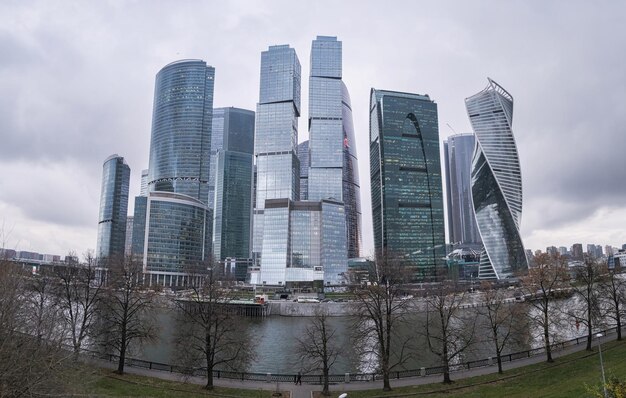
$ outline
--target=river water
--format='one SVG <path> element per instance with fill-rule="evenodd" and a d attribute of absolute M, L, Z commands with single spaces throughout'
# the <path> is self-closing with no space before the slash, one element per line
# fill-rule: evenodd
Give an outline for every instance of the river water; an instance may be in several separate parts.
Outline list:
<path fill-rule="evenodd" d="M 242 332 L 250 336 L 256 359 L 245 370 L 249 372 L 293 373 L 304 367 L 298 356 L 296 338 L 303 335 L 312 318 L 306 317 L 293 317 L 272 316 L 264 318 L 237 318 Z M 331 372 L 338 375 L 345 372 L 356 373 L 364 373 L 373 372 L 376 367 L 375 361 L 357 349 L 351 338 L 351 331 L 354 326 L 354 320 L 350 317 L 331 317 L 329 326 L 336 330 L 336 341 L 343 350 Z M 398 326 L 400 339 L 406 337 L 411 339 L 410 358 L 398 369 L 414 369 L 440 365 L 438 358 L 430 352 L 424 334 L 425 314 L 415 314 L 406 323 Z M 156 315 L 160 327 L 159 338 L 156 342 L 144 345 L 134 356 L 153 362 L 174 363 L 174 338 L 176 325 L 174 309 L 160 308 Z M 495 351 L 488 331 L 481 326 L 485 326 L 483 319 L 477 328 L 476 343 L 457 360 L 464 362 L 495 356 Z M 506 352 L 518 352 L 542 346 L 540 334 L 529 328 L 522 328 L 515 332 L 511 343 Z M 559 341 L 585 336 L 586 330 L 582 326 L 577 330 L 570 321 L 565 320 L 558 330 Z M 475 311 L 475 308 L 462 311 Z"/>

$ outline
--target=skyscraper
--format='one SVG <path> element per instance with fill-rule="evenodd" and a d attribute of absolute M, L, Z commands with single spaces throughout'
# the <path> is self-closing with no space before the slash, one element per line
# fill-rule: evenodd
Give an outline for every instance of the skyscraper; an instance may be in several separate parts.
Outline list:
<path fill-rule="evenodd" d="M 132 236 L 134 225 L 134 217 L 132 216 L 127 216 L 126 228 L 125 245 L 125 253 L 124 251 L 125 256 L 130 256 L 132 253 Z"/>
<path fill-rule="evenodd" d="M 309 165 L 309 142 L 308 140 L 299 144 L 297 148 L 297 153 L 300 164 L 300 200 L 308 200 L 308 187 Z"/>
<path fill-rule="evenodd" d="M 153 114 L 148 185 L 149 191 L 171 192 L 190 196 L 206 204 L 208 200 L 208 183 L 210 167 L 210 158 L 213 94 L 215 69 L 201 60 L 183 60 L 168 64 L 157 74 L 156 79 Z"/>
<path fill-rule="evenodd" d="M 447 200 L 449 239 L 450 243 L 471 244 L 477 244 L 481 242 L 472 205 L 470 172 L 475 143 L 475 138 L 473 134 L 457 134 L 449 137 L 444 143 L 444 151 L 446 175 Z"/>
<path fill-rule="evenodd" d="M 183 283 L 189 270 L 207 259 L 211 253 L 212 212 L 207 206 L 209 187 L 211 131 L 213 105 L 214 69 L 201 60 L 180 60 L 167 65 L 156 75 L 148 181 L 148 197 L 136 197 L 133 233 L 133 254 L 143 259 L 144 271 L 150 273 L 149 282 L 175 286 Z"/>
<path fill-rule="evenodd" d="M 479 268 L 479 279 L 499 279 L 513 277 L 516 273 L 527 269 L 528 265 L 520 233 L 520 226 L 522 210 L 522 184 L 520 164 L 516 145 L 512 130 L 513 98 L 506 90 L 489 78 L 489 84 L 485 89 L 465 100 L 467 110 L 472 127 L 476 136 L 477 143 L 473 158 L 471 175 L 473 203 L 478 227 L 484 247 Z"/>
<path fill-rule="evenodd" d="M 286 46 L 273 46 L 262 53 L 260 102 L 257 107 L 257 121 L 255 141 L 256 169 L 256 189 L 253 254 L 260 269 L 251 273 L 251 283 L 286 286 L 295 283 L 311 284 L 316 281 L 334 285 L 343 283 L 347 265 L 346 207 L 342 199 L 343 194 L 344 130 L 342 111 L 343 85 L 340 79 L 341 67 L 341 43 L 334 38 L 319 38 L 313 42 L 311 83 L 310 102 L 310 140 L 297 148 L 297 119 L 300 107 L 300 66 L 294 50 Z M 328 52 L 316 53 L 318 40 Z M 326 82 L 326 74 L 333 75 L 332 79 Z M 306 184 L 301 192 L 300 179 Z M 338 65 L 326 65 L 338 60 Z M 303 171 L 300 158 L 307 170 Z"/>
<path fill-rule="evenodd" d="M 214 186 L 210 188 L 214 193 L 214 217 L 213 240 L 214 256 L 217 261 L 229 258 L 250 259 L 251 251 L 252 195 L 253 173 L 253 159 L 255 115 L 253 111 L 231 107 L 214 109 L 213 126 L 218 128 L 212 132 L 212 147 L 216 152 L 212 156 L 211 163 Z M 213 145 L 217 141 L 220 145 Z"/>
<path fill-rule="evenodd" d="M 149 171 L 148 169 L 144 169 L 141 173 L 140 192 L 140 196 L 147 196 L 148 194 L 148 185 Z"/>
<path fill-rule="evenodd" d="M 99 216 L 97 249 L 96 254 L 98 258 L 103 259 L 115 256 L 123 256 L 125 251 L 126 225 L 127 219 L 130 173 L 130 167 L 124 162 L 124 158 L 115 154 L 108 157 L 103 164 L 103 169 Z"/>
<path fill-rule="evenodd" d="M 299 200 L 299 180 L 300 170 L 297 155 L 298 129 L 298 118 L 300 114 L 300 104 L 301 90 L 300 86 L 301 66 L 295 51 L 287 45 L 269 46 L 267 51 L 262 52 L 259 103 L 257 104 L 255 142 L 254 150 L 256 169 L 256 182 L 253 229 L 253 258 L 260 260 L 263 244 L 265 203 L 266 199 L 280 199 Z"/>
<path fill-rule="evenodd" d="M 437 104 L 426 95 L 421 95 L 372 89 L 370 105 L 370 170 L 375 249 L 378 255 L 387 255 L 402 260 L 407 267 L 412 267 L 415 279 L 427 279 L 435 276 L 437 266 L 442 266 L 445 253 L 445 235 L 441 168 L 440 164 Z"/>
<path fill-rule="evenodd" d="M 581 260 L 583 257 L 583 251 L 582 244 L 580 243 L 574 243 L 572 247 L 572 258 L 574 259 Z"/>
<path fill-rule="evenodd" d="M 312 42 L 311 57 L 311 69 L 309 83 L 309 162 L 307 199 L 316 201 L 327 199 L 343 202 L 345 207 L 346 225 L 347 254 L 349 258 L 359 257 L 361 241 L 361 224 L 360 191 L 355 138 L 350 97 L 347 88 L 342 80 L 342 42 L 335 37 L 319 36 Z"/>

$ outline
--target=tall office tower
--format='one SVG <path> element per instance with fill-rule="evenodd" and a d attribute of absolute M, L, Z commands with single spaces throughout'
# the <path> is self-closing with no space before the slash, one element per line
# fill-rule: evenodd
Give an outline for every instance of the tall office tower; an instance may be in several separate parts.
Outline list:
<path fill-rule="evenodd" d="M 449 243 L 472 244 L 479 244 L 481 241 L 472 205 L 470 172 L 475 144 L 475 138 L 473 134 L 457 134 L 449 137 L 444 143 L 444 151 L 446 175 L 448 221 Z"/>
<path fill-rule="evenodd" d="M 423 280 L 435 277 L 438 266 L 442 266 L 445 253 L 445 242 L 442 183 L 439 146 L 437 104 L 426 95 L 421 95 L 372 89 L 370 105 L 370 170 L 375 249 L 378 255 L 384 254 L 401 260 L 414 269 L 414 278 Z"/>
<path fill-rule="evenodd" d="M 125 244 L 125 248 L 124 255 L 129 257 L 132 253 L 132 236 L 134 225 L 134 217 L 132 216 L 127 216 L 126 229 Z"/>
<path fill-rule="evenodd" d="M 594 258 L 600 258 L 603 256 L 602 245 L 588 244 L 587 247 L 587 251 L 588 255 Z"/>
<path fill-rule="evenodd" d="M 608 245 L 606 245 L 605 248 L 605 253 L 607 257 L 609 256 L 613 256 L 614 252 L 614 248 L 612 246 Z"/>
<path fill-rule="evenodd" d="M 210 153 L 214 79 L 215 69 L 201 60 L 180 60 L 167 65 L 156 75 L 148 181 L 148 197 L 136 197 L 133 233 L 133 254 L 143 258 L 144 271 L 150 273 L 149 282 L 175 286 L 183 283 L 190 268 L 198 266 L 211 255 L 212 211 L 207 207 L 210 167 Z"/>
<path fill-rule="evenodd" d="M 140 192 L 140 196 L 147 196 L 148 194 L 148 179 L 149 171 L 148 169 L 144 169 L 141 173 Z"/>
<path fill-rule="evenodd" d="M 558 246 L 558 250 L 559 254 L 563 256 L 568 255 L 568 251 L 566 247 L 562 246 L 560 246 L 559 248 Z"/>
<path fill-rule="evenodd" d="M 297 148 L 297 152 L 300 165 L 300 200 L 308 200 L 308 188 L 309 166 L 309 142 L 308 140 L 299 144 Z"/>
<path fill-rule="evenodd" d="M 115 154 L 108 157 L 103 164 L 103 171 L 100 204 L 97 247 L 96 254 L 98 258 L 103 259 L 115 256 L 123 256 L 125 251 L 126 228 L 128 205 L 130 174 L 130 167 L 124 162 L 124 158 Z"/>
<path fill-rule="evenodd" d="M 214 211 L 215 209 L 214 203 L 215 189 L 217 154 L 219 150 L 223 149 L 224 127 L 224 118 L 225 108 L 214 108 L 213 111 L 211 135 L 210 169 L 209 180 L 208 206 Z"/>
<path fill-rule="evenodd" d="M 520 226 L 522 210 L 522 185 L 521 172 L 518 154 L 512 130 L 513 102 L 512 96 L 493 80 L 488 79 L 489 84 L 485 89 L 465 100 L 467 110 L 472 127 L 476 136 L 477 143 L 473 158 L 471 175 L 473 203 L 478 227 L 484 247 L 479 268 L 479 279 L 499 279 L 513 277 L 518 272 L 527 270 L 528 265 L 520 233 Z"/>
<path fill-rule="evenodd" d="M 572 258 L 575 259 L 579 259 L 579 260 L 583 258 L 583 253 L 582 244 L 580 243 L 574 243 L 572 247 Z"/>
<path fill-rule="evenodd" d="M 299 178 L 300 170 L 297 155 L 298 129 L 298 118 L 300 114 L 300 83 L 301 67 L 295 51 L 287 45 L 269 46 L 267 51 L 262 52 L 261 61 L 260 93 L 256 116 L 255 148 L 256 182 L 253 227 L 253 258 L 257 260 L 261 259 L 263 240 L 265 201 L 269 199 L 282 199 L 299 200 Z"/>
<path fill-rule="evenodd" d="M 350 97 L 347 88 L 342 80 L 342 42 L 335 37 L 319 36 L 312 42 L 311 59 L 311 70 L 309 84 L 309 145 L 310 165 L 308 181 L 308 200 L 317 201 L 327 199 L 343 202 L 345 206 L 348 258 L 359 257 L 361 240 L 361 223 L 360 192 L 355 140 Z"/>
<path fill-rule="evenodd" d="M 213 238 L 214 257 L 217 261 L 232 258 L 246 259 L 251 257 L 252 189 L 253 175 L 254 126 L 255 116 L 253 111 L 231 107 L 214 109 L 214 127 L 218 124 L 221 136 L 213 131 L 212 137 L 220 142 L 219 149 L 216 145 L 215 162 L 211 161 L 215 171 L 211 173 L 214 177 L 215 183 Z M 216 115 L 220 119 L 216 124 Z"/>
<path fill-rule="evenodd" d="M 554 256 L 558 254 L 559 253 L 557 248 L 554 246 L 548 246 L 546 249 L 546 253 L 552 256 Z"/>

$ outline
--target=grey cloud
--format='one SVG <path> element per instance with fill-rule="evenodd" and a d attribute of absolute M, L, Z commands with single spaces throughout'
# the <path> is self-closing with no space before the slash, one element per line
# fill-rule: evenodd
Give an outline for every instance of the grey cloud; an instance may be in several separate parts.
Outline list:
<path fill-rule="evenodd" d="M 625 62 L 626 32 L 621 27 L 626 5 L 606 2 L 603 7 L 577 0 L 565 3 L 492 1 L 419 3 L 399 0 L 382 7 L 375 1 L 337 1 L 297 2 L 284 0 L 261 2 L 240 1 L 218 2 L 32 2 L 0 4 L 0 51 L 3 55 L 0 64 L 0 159 L 4 171 L 22 167 L 33 169 L 16 177 L 25 194 L 18 194 L 0 183 L 0 201 L 19 207 L 25 217 L 58 226 L 90 226 L 95 241 L 102 161 L 112 152 L 124 156 L 131 166 L 131 195 L 138 192 L 139 171 L 148 166 L 148 157 L 154 76 L 163 65 L 180 58 L 201 58 L 216 67 L 215 105 L 256 109 L 260 52 L 272 44 L 290 44 L 297 51 L 303 66 L 301 140 L 306 137 L 308 63 L 311 41 L 317 34 L 336 35 L 344 42 L 344 77 L 352 98 L 361 181 L 366 251 L 372 248 L 369 182 L 368 109 L 370 87 L 430 94 L 438 102 L 441 139 L 452 133 L 446 122 L 459 132 L 470 130 L 463 100 L 485 87 L 488 75 L 506 87 L 515 97 L 514 129 L 521 158 L 525 198 L 523 229 L 530 236 L 537 229 L 549 229 L 566 238 L 571 221 L 591 216 L 602 206 L 624 207 L 626 161 L 623 152 L 626 143 L 623 89 L 626 85 Z M 47 189 L 35 189 L 40 168 L 56 171 L 45 174 Z M 40 204 L 32 198 L 46 196 L 46 191 L 55 196 Z M 82 180 L 66 183 L 69 174 Z M 46 242 L 32 242 L 44 251 Z M 81 175 L 72 174 L 72 167 L 82 169 Z"/>

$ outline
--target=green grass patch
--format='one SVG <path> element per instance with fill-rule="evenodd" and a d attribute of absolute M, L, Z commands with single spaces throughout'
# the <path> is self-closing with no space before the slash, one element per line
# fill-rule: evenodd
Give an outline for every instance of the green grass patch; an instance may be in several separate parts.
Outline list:
<path fill-rule="evenodd" d="M 105 397 L 173 397 L 230 397 L 253 398 L 268 398 L 272 395 L 270 391 L 262 390 L 240 389 L 216 387 L 212 390 L 205 390 L 202 385 L 182 382 L 164 380 L 151 377 L 147 377 L 129 374 L 120 375 L 108 370 L 96 370 L 94 380 L 85 389 L 84 393 L 94 396 Z"/>
<path fill-rule="evenodd" d="M 492 398 L 500 397 L 515 398 L 540 397 L 545 398 L 568 397 L 587 397 L 592 395 L 588 393 L 588 387 L 599 386 L 601 381 L 601 375 L 599 357 L 596 347 L 593 352 L 584 351 L 556 359 L 554 363 L 543 363 L 505 371 L 503 375 L 493 374 L 465 379 L 457 380 L 450 385 L 438 384 L 394 388 L 391 392 L 384 393 L 380 390 L 354 391 L 348 391 L 348 398 L 401 397 L 421 396 L 436 397 Z M 602 345 L 605 370 L 608 379 L 609 375 L 614 375 L 623 379 L 626 372 L 626 342 L 610 342 Z M 333 392 L 332 397 L 337 397 L 341 392 Z"/>

